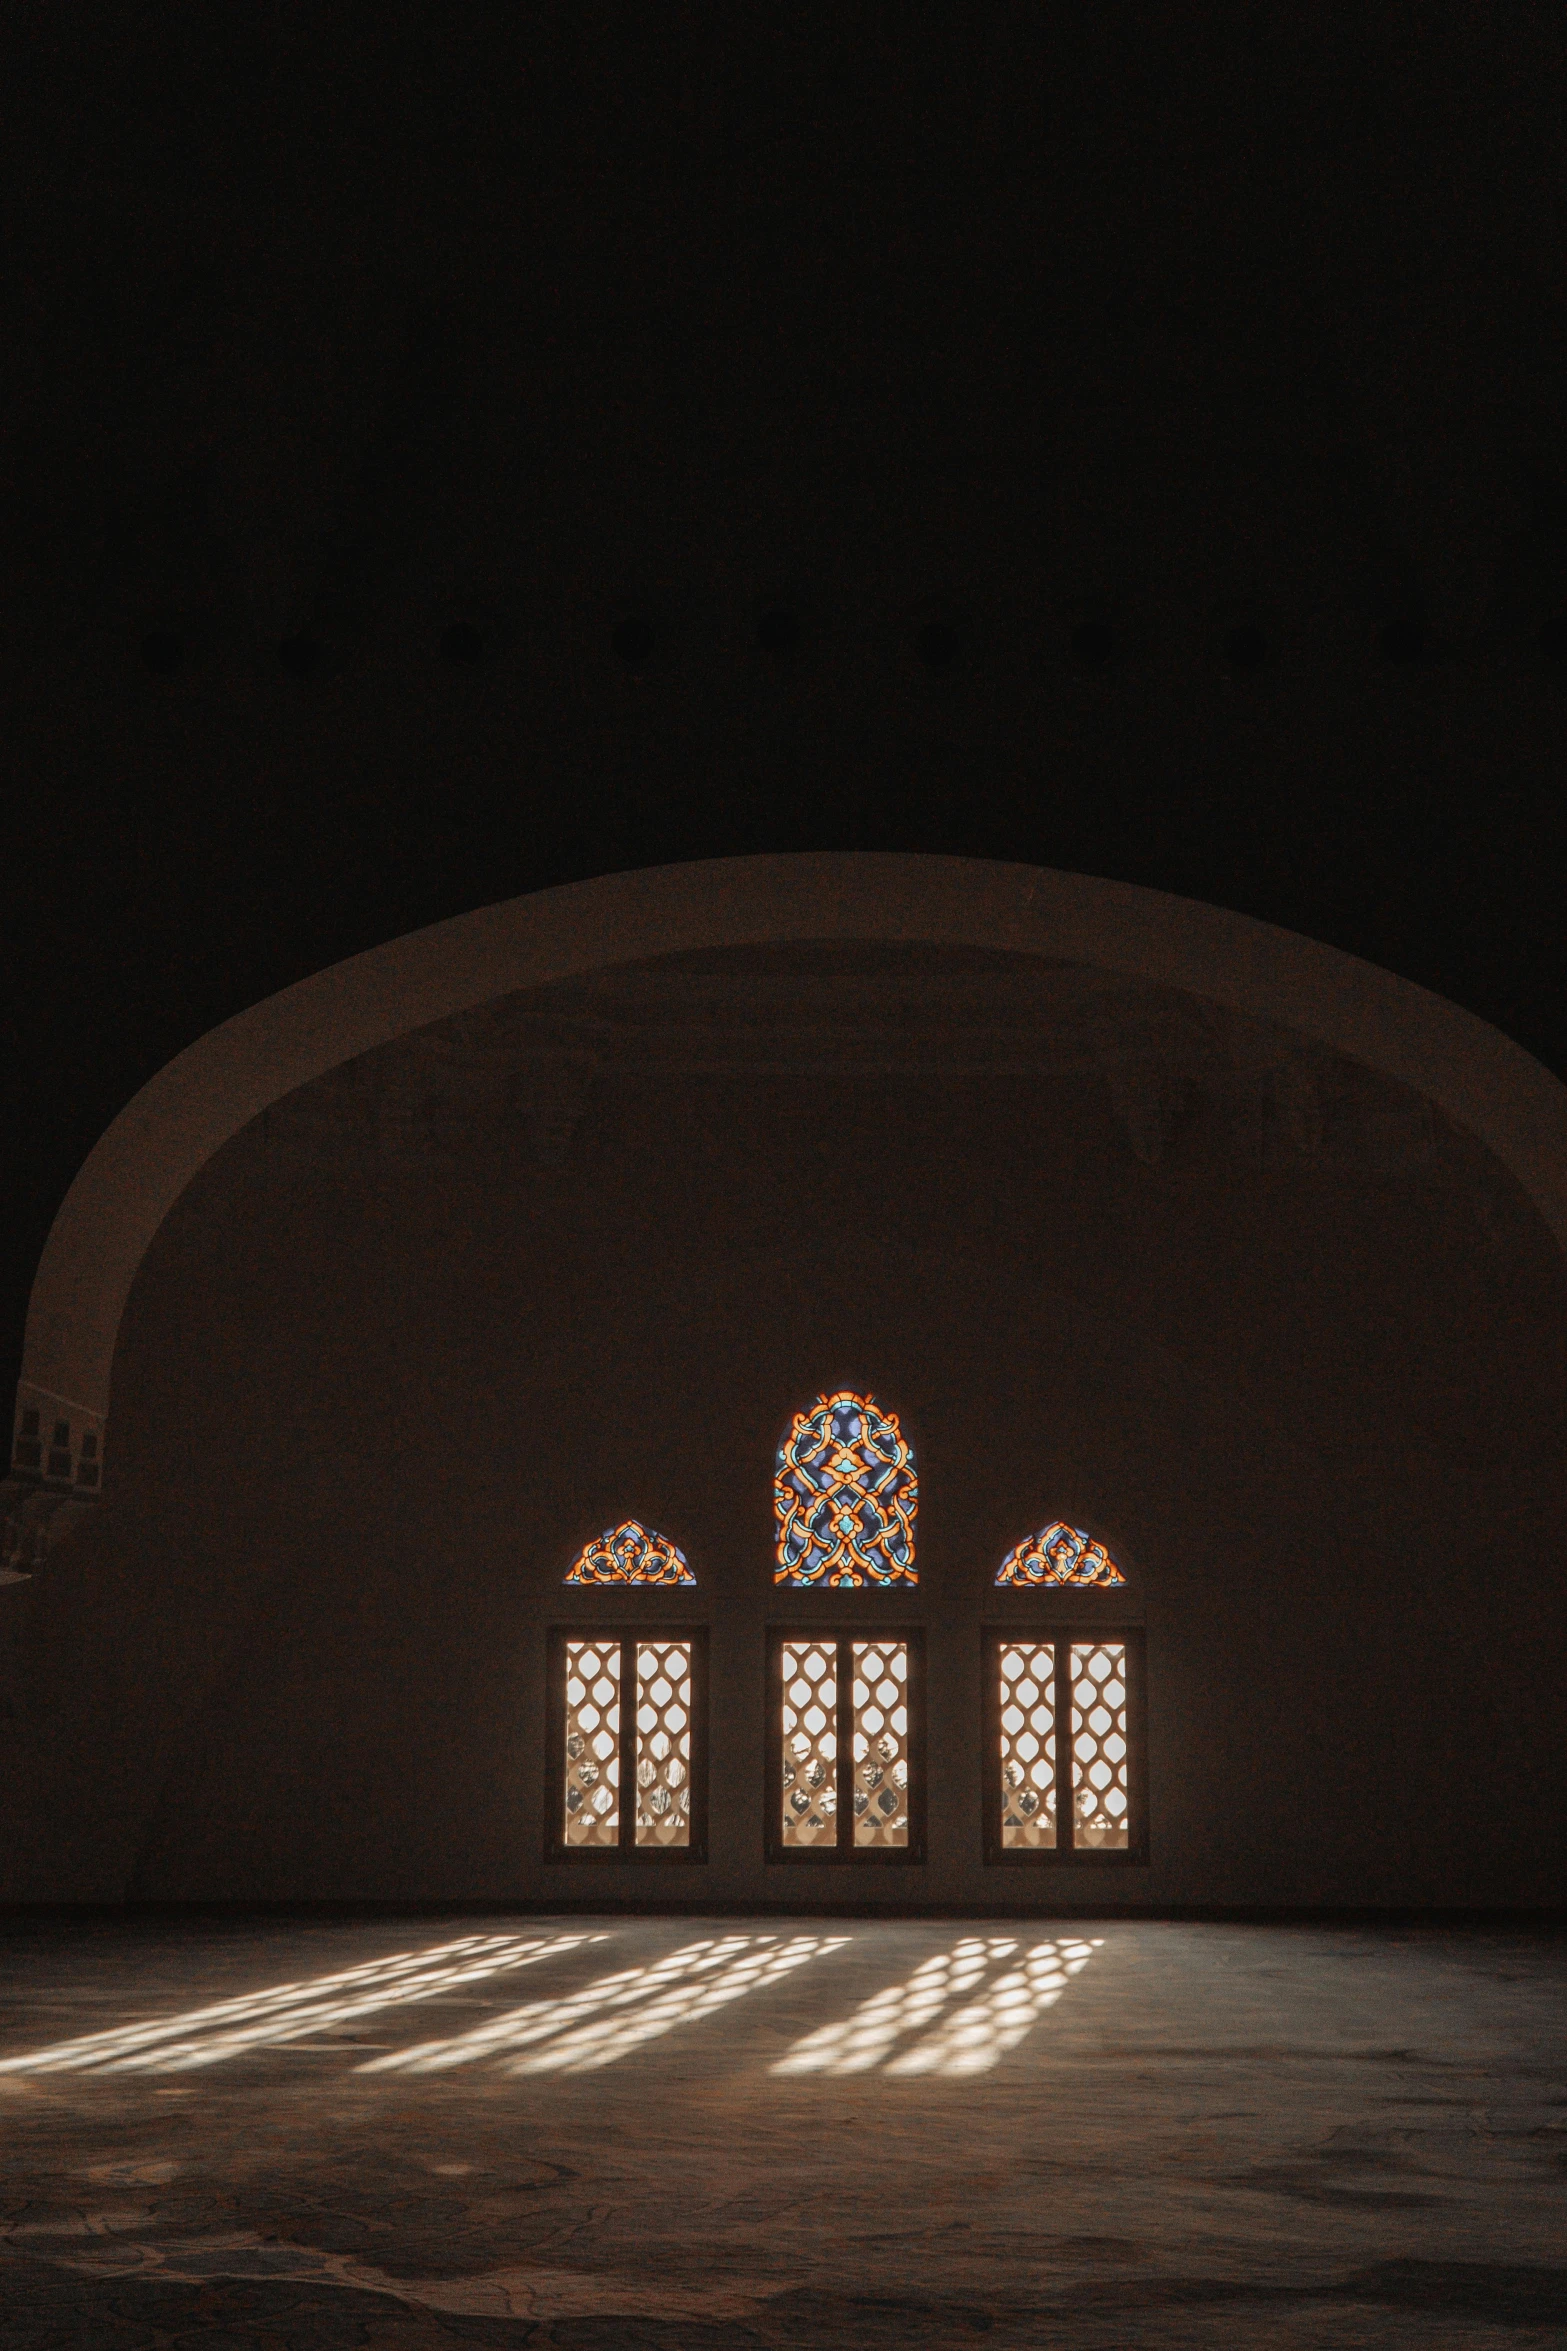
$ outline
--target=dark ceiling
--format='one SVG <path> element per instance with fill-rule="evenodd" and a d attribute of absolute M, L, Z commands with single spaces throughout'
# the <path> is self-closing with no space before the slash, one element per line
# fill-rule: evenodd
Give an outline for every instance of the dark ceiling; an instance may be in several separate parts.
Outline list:
<path fill-rule="evenodd" d="M 1559 915 L 1567 656 L 1567 440 L 1559 25 L 1550 11 L 948 8 L 634 11 L 385 2 L 373 9 L 49 7 L 7 28 L 5 474 L 9 1210 L 0 1328 L 11 1351 L 47 1222 L 95 1135 L 153 1069 L 215 1021 L 339 956 L 480 902 L 637 863 L 803 846 L 939 849 L 1084 869 L 1215 900 L 1333 941 L 1458 998 L 1567 1073 Z"/>

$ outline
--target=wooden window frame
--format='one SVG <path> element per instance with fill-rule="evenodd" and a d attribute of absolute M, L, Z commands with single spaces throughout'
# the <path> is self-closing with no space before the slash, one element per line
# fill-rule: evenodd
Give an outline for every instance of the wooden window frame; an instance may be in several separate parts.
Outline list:
<path fill-rule="evenodd" d="M 903 1867 L 924 1865 L 926 1857 L 926 1666 L 923 1624 L 826 1621 L 814 1617 L 767 1626 L 765 1817 L 764 1849 L 767 1862 L 795 1866 Z M 909 1839 L 906 1847 L 855 1847 L 852 1840 L 853 1805 L 840 1803 L 836 1811 L 836 1842 L 830 1846 L 789 1847 L 783 1843 L 783 1700 L 782 1655 L 784 1645 L 814 1644 L 834 1649 L 840 1725 L 848 1724 L 854 1643 L 904 1642 L 909 1662 L 906 1681 Z M 848 1731 L 839 1752 L 852 1762 Z"/>
<path fill-rule="evenodd" d="M 1146 1715 L 1146 1662 L 1144 1626 L 1086 1617 L 1038 1622 L 988 1622 L 982 1626 L 984 1859 L 986 1865 L 1066 1868 L 1141 1867 L 1149 1862 Z M 1070 1652 L 1074 1641 L 1121 1643 L 1126 1653 L 1129 1846 L 1124 1850 L 1078 1847 L 1071 1841 L 1076 1819 L 1069 1776 L 1064 1797 L 1060 1776 L 1063 1758 L 1070 1772 L 1071 1719 Z M 1055 1647 L 1053 1692 L 1056 1710 L 1058 1841 L 1055 1847 L 1005 1846 L 1002 1841 L 1001 1710 L 999 1659 L 1002 1649 L 1011 1646 Z"/>
<path fill-rule="evenodd" d="M 675 1866 L 705 1863 L 708 1856 L 708 1626 L 663 1617 L 595 1622 L 585 1619 L 550 1625 L 546 1645 L 545 1859 L 550 1865 Z M 635 1839 L 634 1762 L 634 1696 L 628 1701 L 628 1681 L 635 1688 L 635 1647 L 649 1639 L 687 1642 L 691 1653 L 690 1836 L 686 1846 L 638 1845 Z M 580 1640 L 620 1644 L 621 1798 L 618 1842 L 613 1845 L 567 1845 L 564 1836 L 566 1688 L 566 1643 Z"/>

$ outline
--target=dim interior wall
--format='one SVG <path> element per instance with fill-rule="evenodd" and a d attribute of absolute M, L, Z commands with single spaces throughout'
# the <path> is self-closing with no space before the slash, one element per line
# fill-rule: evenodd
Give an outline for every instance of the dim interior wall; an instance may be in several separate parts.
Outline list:
<path fill-rule="evenodd" d="M 563 1166 L 536 1166 L 489 1145 L 437 1171 L 291 1161 L 259 1121 L 207 1166 L 164 1224 L 133 1291 L 115 1368 L 121 1471 L 111 1502 L 20 1603 L 22 1760 L 3 1887 L 7 1899 L 475 1899 L 929 1903 L 1530 1904 L 1558 1900 L 1565 1801 L 1555 1668 L 1563 1636 L 1562 1270 L 1532 1210 L 1488 1244 L 1462 1195 L 1314 1170 L 1237 1167 L 1218 1143 L 1175 1168 L 1142 1166 L 1107 1123 L 1071 1133 L 1038 1089 L 987 1082 L 796 1084 L 691 1078 L 601 1088 Z M 1060 1606 L 989 1589 L 1002 1551 L 1052 1515 L 1085 1523 L 1129 1564 L 1125 1612 L 1147 1621 L 1152 1862 L 1146 1869 L 1021 1873 L 981 1867 L 979 1625 L 1045 1622 Z M 711 1626 L 711 1861 L 677 1874 L 543 1863 L 543 1642 L 550 1622 L 634 1612 Z M 763 1865 L 761 1689 L 764 1627 L 811 1611 L 852 1625 L 917 1615 L 931 1645 L 929 1863 L 873 1873 Z M 771 1585 L 771 1458 L 791 1412 L 835 1384 L 871 1387 L 914 1437 L 921 1475 L 918 1595 L 793 1596 Z M 688 1595 L 565 1594 L 559 1579 L 581 1541 L 631 1514 L 678 1540 L 701 1580 Z"/>
<path fill-rule="evenodd" d="M 120 1322 L 133 1282 L 164 1219 L 211 1157 L 272 1105 L 379 1046 L 522 989 L 680 951 L 819 940 L 936 943 L 1061 961 L 1185 991 L 1209 1008 L 1277 1022 L 1425 1097 L 1457 1126 L 1481 1139 L 1522 1188 L 1567 1253 L 1567 1089 L 1511 1039 L 1457 1006 L 1353 956 L 1231 911 L 1093 876 L 977 859 L 866 852 L 811 852 L 723 859 L 614 874 L 478 909 L 366 951 L 294 985 L 209 1031 L 159 1071 L 112 1121 L 77 1175 L 51 1227 L 29 1303 L 19 1409 L 63 1412 L 72 1446 L 90 1433 L 102 1455 Z"/>

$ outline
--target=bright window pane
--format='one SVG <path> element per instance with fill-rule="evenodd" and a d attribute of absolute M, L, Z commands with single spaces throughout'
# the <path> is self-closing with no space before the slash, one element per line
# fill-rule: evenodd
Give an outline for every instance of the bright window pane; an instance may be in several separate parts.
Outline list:
<path fill-rule="evenodd" d="M 907 1848 L 909 1840 L 908 1791 L 908 1662 L 906 1642 L 856 1642 L 852 1643 L 853 1769 L 854 1847 Z"/>
<path fill-rule="evenodd" d="M 565 1778 L 563 1840 L 567 1846 L 616 1846 L 619 1838 L 620 1718 L 618 1694 L 621 1665 L 620 1643 L 570 1640 L 566 1644 Z"/>
<path fill-rule="evenodd" d="M 782 1843 L 786 1848 L 835 1847 L 836 1840 L 837 1777 L 836 1770 L 837 1727 L 836 1650 L 832 1642 L 784 1642 L 782 1653 Z"/>
<path fill-rule="evenodd" d="M 1124 1643 L 1073 1643 L 1071 1657 L 1074 1844 L 1081 1849 L 1127 1850 L 1130 1844 L 1127 1768 L 1126 1652 Z"/>
<path fill-rule="evenodd" d="M 1001 1841 L 1004 1848 L 1049 1849 L 1056 1847 L 1056 1730 L 1054 1700 L 1054 1648 L 1022 1642 L 1002 1645 L 999 1660 L 1001 1715 Z"/>
<path fill-rule="evenodd" d="M 690 1842 L 691 1651 L 689 1642 L 649 1640 L 637 1644 L 636 1770 L 636 1845 L 685 1848 Z"/>

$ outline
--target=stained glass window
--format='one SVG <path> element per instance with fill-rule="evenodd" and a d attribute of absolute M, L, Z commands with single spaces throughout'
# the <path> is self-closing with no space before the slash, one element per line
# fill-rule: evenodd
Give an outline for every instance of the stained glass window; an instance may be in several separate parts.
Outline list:
<path fill-rule="evenodd" d="M 697 1581 L 681 1551 L 672 1542 L 631 1519 L 586 1544 L 563 1581 L 570 1585 L 597 1584 L 692 1585 Z"/>
<path fill-rule="evenodd" d="M 1102 1545 L 1084 1532 L 1057 1521 L 1019 1543 L 1005 1558 L 995 1576 L 996 1586 L 1120 1586 L 1127 1580 Z"/>
<path fill-rule="evenodd" d="M 798 1587 L 909 1584 L 917 1582 L 914 1543 L 917 1485 L 913 1450 L 900 1431 L 897 1416 L 882 1412 L 872 1396 L 842 1391 L 819 1398 L 810 1412 L 799 1414 L 779 1451 L 775 1487 L 777 1534 L 776 1582 Z"/>

